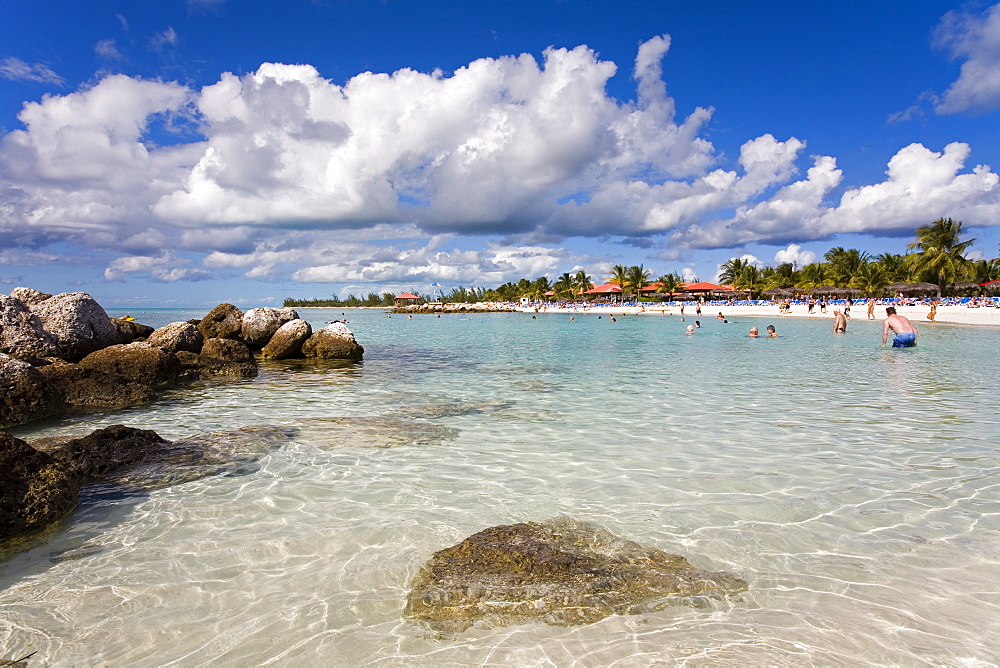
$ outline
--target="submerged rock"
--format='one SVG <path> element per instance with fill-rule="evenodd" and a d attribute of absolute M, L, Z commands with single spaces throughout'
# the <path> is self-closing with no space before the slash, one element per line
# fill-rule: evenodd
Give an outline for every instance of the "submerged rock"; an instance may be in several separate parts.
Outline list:
<path fill-rule="evenodd" d="M 198 327 L 205 340 L 216 338 L 239 340 L 241 335 L 242 322 L 244 314 L 238 307 L 228 303 L 221 303 L 215 307 L 199 322 Z"/>
<path fill-rule="evenodd" d="M 54 458 L 31 447 L 27 443 L 0 431 L 0 540 L 40 530 L 71 512 L 77 505 L 80 484 L 77 476 L 62 466 Z"/>
<path fill-rule="evenodd" d="M 39 317 L 45 330 L 53 334 L 57 338 L 61 351 L 61 357 L 70 361 L 76 361 L 95 351 L 121 342 L 120 334 L 105 311 L 89 294 L 82 292 L 59 294 L 31 306 L 31 310 Z"/>
<path fill-rule="evenodd" d="M 540 523 L 533 522 L 491 527 L 435 554 L 414 580 L 403 615 L 444 632 L 459 632 L 476 623 L 501 627 L 536 620 L 555 625 L 589 624 L 613 614 L 633 614 L 655 610 L 677 603 L 692 604 L 741 592 L 748 587 L 743 580 L 727 573 L 703 571 L 692 566 L 685 558 L 619 538 L 602 529 L 566 518 Z"/>
<path fill-rule="evenodd" d="M 385 448 L 440 445 L 445 441 L 454 439 L 459 433 L 457 429 L 418 421 L 381 417 L 343 417 L 311 420 L 303 423 L 300 428 L 303 439 L 315 443 L 321 447 L 362 447 Z"/>
<path fill-rule="evenodd" d="M 59 393 L 39 370 L 27 363 L 0 352 L 0 426 L 19 424 L 56 413 L 63 408 Z"/>
<path fill-rule="evenodd" d="M 359 361 L 363 358 L 364 348 L 356 342 L 354 335 L 344 323 L 333 323 L 312 334 L 312 336 L 302 344 L 302 354 L 308 358 L 331 359 L 341 359 Z"/>
<path fill-rule="evenodd" d="M 138 463 L 154 459 L 170 443 L 152 431 L 138 429 L 119 424 L 96 430 L 87 436 L 70 440 L 62 444 L 52 452 L 53 456 L 67 467 L 83 476 L 94 478 L 109 478 Z"/>

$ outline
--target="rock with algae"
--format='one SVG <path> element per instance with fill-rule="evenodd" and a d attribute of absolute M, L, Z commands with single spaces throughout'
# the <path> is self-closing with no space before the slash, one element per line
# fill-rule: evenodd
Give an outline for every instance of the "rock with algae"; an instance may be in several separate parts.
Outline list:
<path fill-rule="evenodd" d="M 673 604 L 697 604 L 746 590 L 746 582 L 731 574 L 696 569 L 683 557 L 625 540 L 597 527 L 562 517 L 542 523 L 525 523 L 491 527 L 435 554 L 414 580 L 403 616 L 420 621 L 439 632 L 458 633 L 473 625 L 504 626 L 536 620 L 563 626 L 592 623 L 613 614 L 634 614 L 655 610 Z"/>

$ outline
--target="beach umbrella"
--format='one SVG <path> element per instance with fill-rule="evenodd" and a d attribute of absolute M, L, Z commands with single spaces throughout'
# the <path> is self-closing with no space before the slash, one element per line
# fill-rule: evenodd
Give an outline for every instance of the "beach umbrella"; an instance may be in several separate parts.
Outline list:
<path fill-rule="evenodd" d="M 812 294 L 824 296 L 833 296 L 839 294 L 840 288 L 834 286 L 830 286 L 826 285 L 817 287 L 810 291 Z"/>
<path fill-rule="evenodd" d="M 949 292 L 961 292 L 978 291 L 980 287 L 980 284 L 970 281 L 960 281 L 958 282 L 952 283 L 947 286 Z"/>
<path fill-rule="evenodd" d="M 915 283 L 900 283 L 889 284 L 886 289 L 894 293 L 901 293 L 905 295 L 922 294 L 933 293 L 937 294 L 940 288 L 934 284 L 925 282 Z"/>
<path fill-rule="evenodd" d="M 760 293 L 767 296 L 780 297 L 791 297 L 795 295 L 795 291 L 790 289 L 782 288 L 771 288 Z"/>

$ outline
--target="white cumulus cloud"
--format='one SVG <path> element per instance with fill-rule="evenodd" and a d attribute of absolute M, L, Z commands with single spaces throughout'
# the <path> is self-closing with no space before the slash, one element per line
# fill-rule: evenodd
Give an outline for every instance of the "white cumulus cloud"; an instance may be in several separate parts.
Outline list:
<path fill-rule="evenodd" d="M 953 59 L 963 59 L 959 78 L 943 94 L 934 109 L 939 113 L 948 114 L 966 111 L 975 112 L 985 112 L 1000 109 L 1000 4 L 996 4 L 980 13 L 957 11 L 948 12 L 943 18 L 934 35 L 935 45 L 948 51 Z"/>

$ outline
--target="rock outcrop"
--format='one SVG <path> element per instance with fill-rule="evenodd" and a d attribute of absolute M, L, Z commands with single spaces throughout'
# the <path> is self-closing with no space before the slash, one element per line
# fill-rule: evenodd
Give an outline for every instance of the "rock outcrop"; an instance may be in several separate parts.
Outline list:
<path fill-rule="evenodd" d="M 103 479 L 120 473 L 124 470 L 139 463 L 155 459 L 170 443 L 158 435 L 154 431 L 138 429 L 119 424 L 99 429 L 84 437 L 70 440 L 66 442 L 52 452 L 54 459 L 60 461 L 65 468 L 86 477 Z"/>
<path fill-rule="evenodd" d="M 203 333 L 193 324 L 181 321 L 182 322 L 174 322 L 157 329 L 148 336 L 145 342 L 154 345 L 169 353 L 175 353 L 182 351 L 197 353 L 201 351 L 204 340 Z"/>
<path fill-rule="evenodd" d="M 236 340 L 240 339 L 244 314 L 238 307 L 227 303 L 221 303 L 212 309 L 200 322 L 198 327 L 205 340 L 213 338 L 232 339 Z"/>
<path fill-rule="evenodd" d="M 354 335 L 344 323 L 333 323 L 312 334 L 312 336 L 302 344 L 302 354 L 308 358 L 352 360 L 358 361 L 363 358 L 364 348 L 356 342 Z"/>
<path fill-rule="evenodd" d="M 92 353 L 79 362 L 79 366 L 83 368 L 123 379 L 127 382 L 145 385 L 155 389 L 161 389 L 167 387 L 176 381 L 181 371 L 177 358 L 159 347 L 148 342 L 133 343 L 111 346 Z"/>
<path fill-rule="evenodd" d="M 42 321 L 19 299 L 12 296 L 0 295 L 0 353 L 4 353 L 23 360 L 34 360 L 58 355 L 60 351 L 56 337 L 43 329 Z"/>
<path fill-rule="evenodd" d="M 280 309 L 269 307 L 253 308 L 244 314 L 242 324 L 241 337 L 244 342 L 255 348 L 263 348 L 282 325 L 298 317 L 293 309 L 284 308 Z"/>
<path fill-rule="evenodd" d="M 63 405 L 58 392 L 40 371 L 28 363 L 0 353 L 0 426 L 16 425 L 53 414 L 62 409 Z"/>
<path fill-rule="evenodd" d="M 274 334 L 263 348 L 261 354 L 262 358 L 279 360 L 299 356 L 304 342 L 309 339 L 312 334 L 312 327 L 308 322 L 302 319 L 294 319 L 282 325 Z"/>
<path fill-rule="evenodd" d="M 128 381 L 120 376 L 75 364 L 60 361 L 39 368 L 39 371 L 65 405 L 78 408 L 122 408 L 144 404 L 153 400 L 158 393 L 149 384 Z"/>
<path fill-rule="evenodd" d="M 51 298 L 53 295 L 30 288 L 26 287 L 16 287 L 10 292 L 10 296 L 19 300 L 29 307 Z"/>
<path fill-rule="evenodd" d="M 131 343 L 137 340 L 146 339 L 154 332 L 154 328 L 137 322 L 133 320 L 128 320 L 124 318 L 111 318 L 112 322 L 118 331 L 121 339 L 121 343 Z"/>
<path fill-rule="evenodd" d="M 190 353 L 183 350 L 175 354 L 182 369 L 182 377 L 187 380 L 215 377 L 252 378 L 258 376 L 258 365 L 255 359 L 245 362 L 239 362 L 224 360 L 202 354 Z"/>
<path fill-rule="evenodd" d="M 461 632 L 475 623 L 502 626 L 537 620 L 556 625 L 590 624 L 612 614 L 633 614 L 655 610 L 670 605 L 703 603 L 745 590 L 746 582 L 730 574 L 698 570 L 682 557 L 619 538 L 604 530 L 565 518 L 544 523 L 525 523 L 489 528 L 435 554 L 414 580 L 403 616 L 421 621 L 442 632 Z"/>
<path fill-rule="evenodd" d="M 254 357 L 248 346 L 242 342 L 230 339 L 218 338 L 211 338 L 204 341 L 204 343 L 200 354 L 217 359 L 234 362 L 254 362 Z"/>
<path fill-rule="evenodd" d="M 45 330 L 56 336 L 61 352 L 61 357 L 69 361 L 78 361 L 92 352 L 121 342 L 120 334 L 102 307 L 86 292 L 59 294 L 31 306 L 32 312 L 37 315 Z"/>
<path fill-rule="evenodd" d="M 37 531 L 67 515 L 77 506 L 80 485 L 78 476 L 69 471 L 50 456 L 36 450 L 21 440 L 0 431 L 0 540 L 9 539 L 18 535 Z"/>

